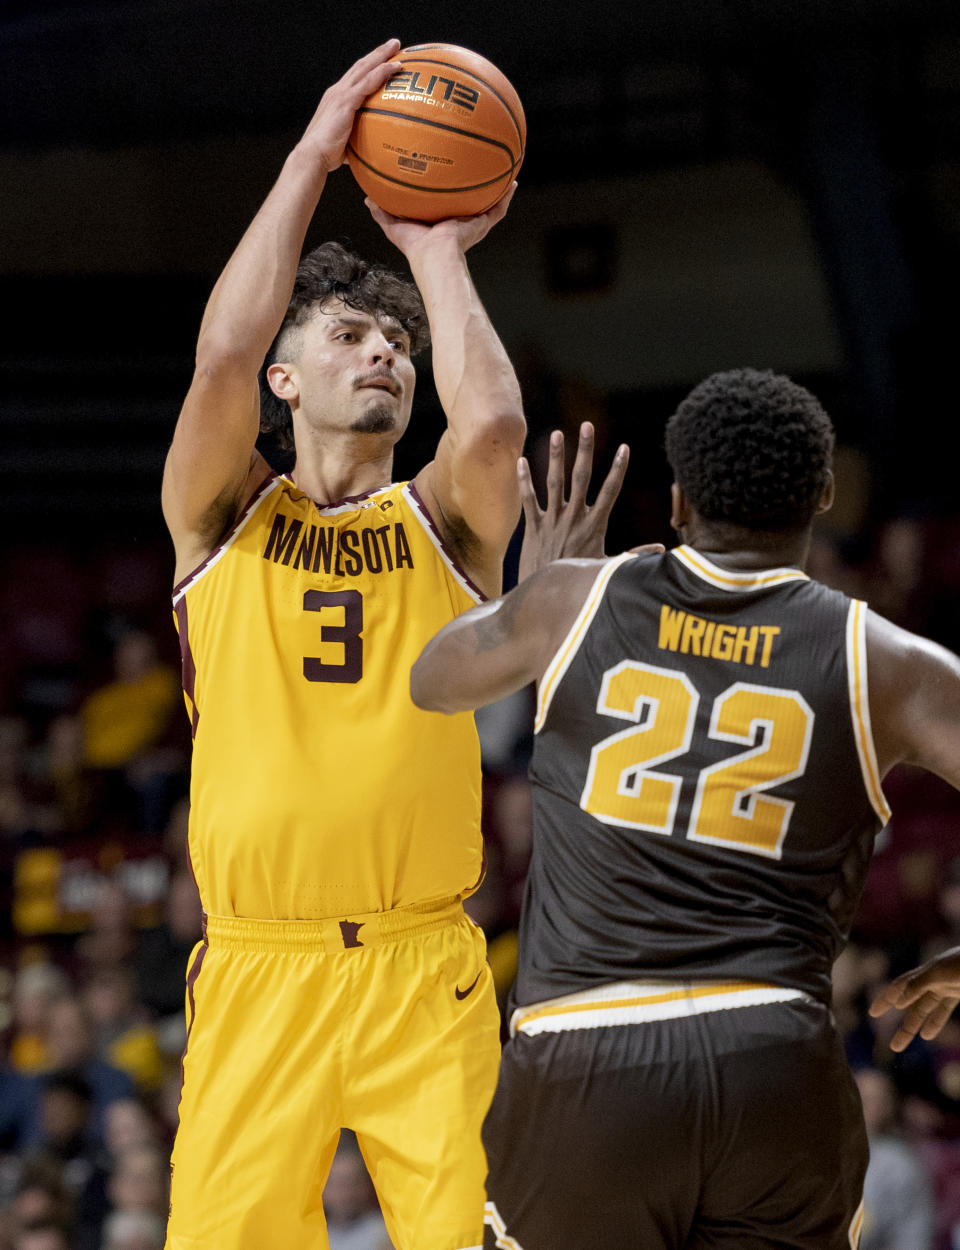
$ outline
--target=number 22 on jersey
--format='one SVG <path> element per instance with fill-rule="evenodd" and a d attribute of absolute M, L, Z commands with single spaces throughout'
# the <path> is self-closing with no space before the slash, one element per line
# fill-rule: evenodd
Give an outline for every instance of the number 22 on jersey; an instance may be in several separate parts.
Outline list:
<path fill-rule="evenodd" d="M 688 839 L 779 859 L 795 803 L 763 793 L 803 774 L 807 764 L 815 714 L 799 692 L 738 682 L 725 689 L 712 704 L 708 737 L 748 748 L 700 771 L 686 834 Z M 690 751 L 701 696 L 685 673 L 627 660 L 605 671 L 597 703 L 597 712 L 631 722 L 631 727 L 603 739 L 593 747 L 580 806 L 598 820 L 668 836 L 673 832 L 684 777 L 659 767 Z"/>

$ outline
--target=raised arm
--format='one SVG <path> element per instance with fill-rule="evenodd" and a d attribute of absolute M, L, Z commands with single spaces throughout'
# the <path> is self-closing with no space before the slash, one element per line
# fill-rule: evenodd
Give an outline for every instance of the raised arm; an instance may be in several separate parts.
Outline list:
<path fill-rule="evenodd" d="M 393 38 L 354 64 L 338 82 L 326 91 L 304 135 L 288 157 L 277 180 L 214 287 L 202 320 L 197 347 L 195 372 L 179 418 L 165 466 L 162 497 L 164 515 L 176 549 L 177 581 L 209 553 L 268 467 L 254 451 L 259 427 L 258 371 L 286 312 L 305 235 L 329 172 L 343 162 L 345 146 L 358 105 L 399 67 L 392 59 L 400 44 Z"/>
<path fill-rule="evenodd" d="M 424 709 L 450 714 L 475 708 L 497 700 L 540 678 L 573 624 L 604 562 L 596 560 L 561 560 L 533 574 L 502 598 L 473 608 L 454 619 L 429 642 L 411 670 L 410 686 L 413 703 Z"/>
<path fill-rule="evenodd" d="M 519 387 L 513 368 L 478 296 L 467 267 L 465 252 L 505 216 L 514 188 L 486 214 L 428 225 L 393 218 L 368 201 L 370 211 L 389 237 L 405 254 L 424 301 L 431 330 L 434 381 L 448 424 L 433 461 L 416 476 L 415 483 L 443 533 L 474 580 L 488 596 L 500 594 L 503 556 L 520 514 L 520 498 L 516 468 L 526 432 Z"/>

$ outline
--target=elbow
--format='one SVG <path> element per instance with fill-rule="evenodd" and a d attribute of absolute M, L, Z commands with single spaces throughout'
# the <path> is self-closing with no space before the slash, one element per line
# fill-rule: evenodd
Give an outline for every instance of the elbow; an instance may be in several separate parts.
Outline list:
<path fill-rule="evenodd" d="M 511 449 L 518 457 L 522 452 L 527 434 L 527 424 L 522 409 L 519 407 L 499 417 L 500 436 L 504 442 L 509 444 Z"/>
<path fill-rule="evenodd" d="M 415 706 L 422 710 L 431 711 L 439 710 L 431 700 L 431 695 L 435 693 L 430 688 L 430 684 L 425 675 L 423 669 L 422 662 L 418 660 L 411 669 L 409 682 L 411 699 Z"/>
<path fill-rule="evenodd" d="M 442 688 L 440 683 L 433 679 L 420 659 L 414 665 L 410 674 L 410 695 L 415 706 L 425 711 L 440 712 L 449 715 L 459 709 L 445 705 L 442 695 Z"/>

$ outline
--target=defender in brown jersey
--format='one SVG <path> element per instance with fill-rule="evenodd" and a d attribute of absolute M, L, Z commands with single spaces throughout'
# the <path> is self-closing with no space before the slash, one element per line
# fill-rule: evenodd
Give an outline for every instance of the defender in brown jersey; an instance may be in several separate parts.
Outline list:
<path fill-rule="evenodd" d="M 521 923 L 520 965 L 498 1088 L 483 1131 L 489 1165 L 486 1245 L 515 1249 L 668 1250 L 849 1250 L 857 1245 L 867 1146 L 860 1105 L 829 1010 L 831 966 L 848 933 L 877 833 L 889 816 L 881 778 L 899 760 L 920 764 L 960 787 L 960 661 L 939 647 L 897 628 L 803 573 L 813 517 L 831 504 L 833 428 L 814 396 L 784 377 L 741 369 L 708 378 L 682 403 L 667 425 L 666 450 L 673 470 L 672 521 L 682 545 L 666 553 L 555 562 L 502 599 L 463 614 L 431 641 L 411 673 L 412 698 L 422 707 L 449 713 L 479 706 L 537 680 L 533 853 Z"/>

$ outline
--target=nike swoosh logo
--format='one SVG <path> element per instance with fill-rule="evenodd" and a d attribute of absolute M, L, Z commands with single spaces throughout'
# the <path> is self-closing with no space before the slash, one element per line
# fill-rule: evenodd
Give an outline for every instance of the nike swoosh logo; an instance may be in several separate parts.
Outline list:
<path fill-rule="evenodd" d="M 455 989 L 455 995 L 458 1000 L 463 1000 L 471 993 L 477 984 L 482 974 L 482 968 L 470 985 L 465 990 L 461 990 L 458 985 Z"/>

